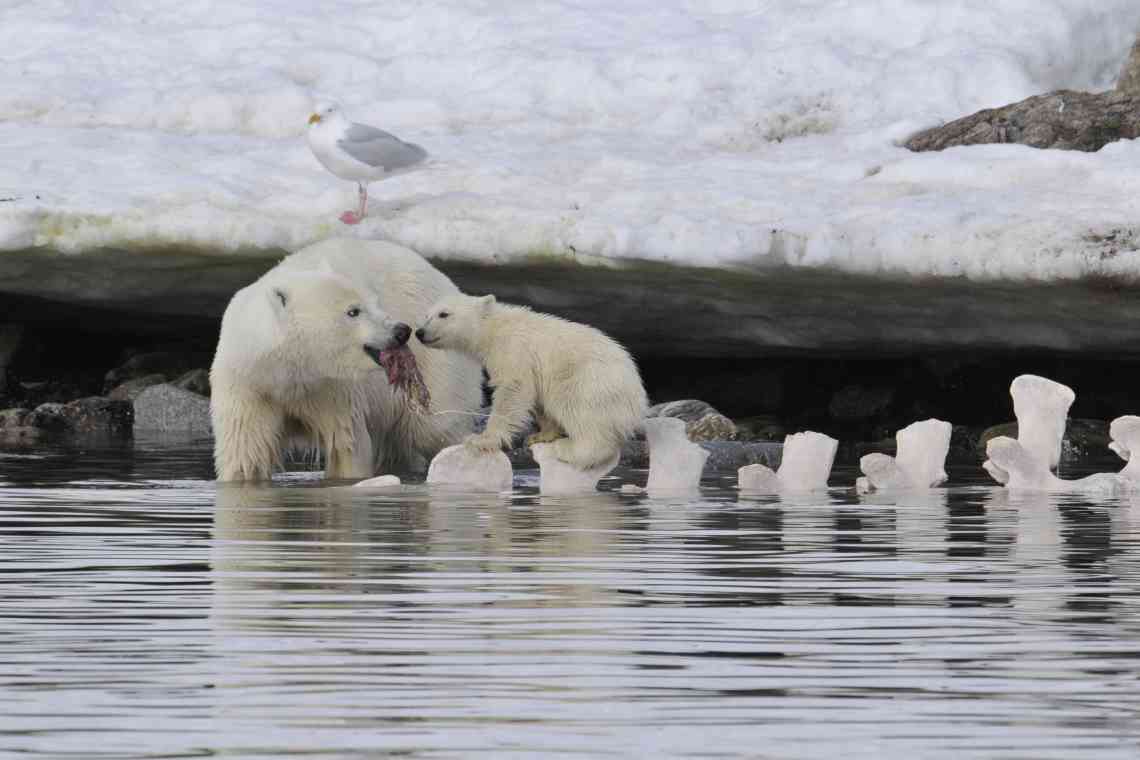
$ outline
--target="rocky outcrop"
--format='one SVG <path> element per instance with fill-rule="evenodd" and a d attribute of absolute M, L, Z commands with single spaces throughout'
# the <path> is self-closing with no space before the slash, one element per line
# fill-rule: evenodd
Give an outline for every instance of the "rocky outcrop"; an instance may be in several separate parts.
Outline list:
<path fill-rule="evenodd" d="M 128 381 L 157 374 L 162 375 L 165 380 L 174 377 L 182 379 L 204 363 L 208 362 L 209 358 L 184 351 L 153 351 L 133 355 L 119 366 L 107 372 L 104 381 L 105 391 L 109 391 Z"/>
<path fill-rule="evenodd" d="M 738 436 L 735 423 L 706 402 L 694 398 L 656 404 L 646 412 L 646 418 L 671 417 L 684 421 L 686 433 L 690 441 L 697 442 L 727 440 L 733 440 Z"/>
<path fill-rule="evenodd" d="M 203 396 L 166 383 L 148 387 L 134 399 L 134 428 L 136 432 L 180 433 L 207 436 L 211 434 L 210 401 Z"/>
<path fill-rule="evenodd" d="M 916 134 L 906 141 L 906 147 L 914 151 L 942 150 L 949 147 L 995 143 L 1015 143 L 1034 147 L 1095 152 L 1110 142 L 1140 137 L 1140 92 L 1111 91 L 1102 93 L 1091 93 L 1063 90 L 1029 98 L 1023 101 L 995 109 L 989 109 Z"/>
<path fill-rule="evenodd" d="M 905 146 L 914 151 L 942 150 L 949 147 L 993 143 L 1017 143 L 1033 147 L 1095 152 L 1111 141 L 1140 137 L 1140 40 L 1139 38 L 1121 72 L 1115 90 L 1099 93 L 1062 90 L 1032 97 L 1014 104 L 986 110 L 916 134 L 906 141 Z"/>
<path fill-rule="evenodd" d="M 97 396 L 78 399 L 67 403 L 49 402 L 41 404 L 34 409 L 13 408 L 0 411 L 0 432 L 7 436 L 33 433 L 91 435 L 123 437 L 131 434 L 133 419 L 133 410 L 130 402 Z"/>
<path fill-rule="evenodd" d="M 108 394 L 108 398 L 132 401 L 147 388 L 162 383 L 166 381 L 166 376 L 159 373 L 142 376 L 126 381 L 112 389 Z"/>

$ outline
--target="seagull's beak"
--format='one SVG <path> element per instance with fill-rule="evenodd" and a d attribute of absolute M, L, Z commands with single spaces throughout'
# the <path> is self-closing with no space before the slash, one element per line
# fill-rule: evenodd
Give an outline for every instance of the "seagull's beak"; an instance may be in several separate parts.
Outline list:
<path fill-rule="evenodd" d="M 310 115 L 308 120 L 308 124 L 312 125 L 321 121 L 321 115 L 314 113 Z"/>

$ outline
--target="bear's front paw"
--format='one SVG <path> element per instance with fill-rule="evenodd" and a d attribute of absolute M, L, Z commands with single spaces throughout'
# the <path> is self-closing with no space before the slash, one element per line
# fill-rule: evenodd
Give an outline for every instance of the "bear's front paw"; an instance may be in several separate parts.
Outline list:
<path fill-rule="evenodd" d="M 476 434 L 470 436 L 464 441 L 464 445 L 469 448 L 478 452 L 487 453 L 501 451 L 502 445 L 500 441 L 497 437 L 484 434 Z"/>

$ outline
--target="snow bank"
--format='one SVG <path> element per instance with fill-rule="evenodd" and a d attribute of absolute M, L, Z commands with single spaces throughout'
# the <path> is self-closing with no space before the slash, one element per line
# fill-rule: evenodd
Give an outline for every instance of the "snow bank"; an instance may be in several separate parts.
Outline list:
<path fill-rule="evenodd" d="M 1133 225 L 1140 211 L 1140 145 L 1123 141 L 1090 156 L 995 145 L 916 156 L 895 143 L 922 127 L 1059 87 L 1109 88 L 1140 25 L 1140 4 L 1127 0 L 641 0 L 548 3 L 466 0 L 448 2 L 127 0 L 95 3 L 43 0 L 6 9 L 0 41 L 0 251 L 44 246 L 75 254 L 100 246 L 190 245 L 229 254 L 249 248 L 294 248 L 334 233 L 385 237 L 437 256 L 502 261 L 537 254 L 646 259 L 715 266 L 831 266 L 854 272 L 1049 279 L 1140 271 Z M 354 187 L 327 174 L 309 153 L 302 135 L 312 101 L 319 97 L 340 99 L 350 114 L 422 144 L 434 154 L 428 169 L 373 185 L 374 217 L 354 230 L 340 226 L 335 214 L 354 203 Z"/>

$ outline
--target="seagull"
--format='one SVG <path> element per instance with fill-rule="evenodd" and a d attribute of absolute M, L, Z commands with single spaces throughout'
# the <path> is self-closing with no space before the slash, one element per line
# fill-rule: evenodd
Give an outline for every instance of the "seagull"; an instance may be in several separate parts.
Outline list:
<path fill-rule="evenodd" d="M 404 141 L 392 134 L 374 127 L 349 121 L 337 103 L 320 103 L 309 118 L 307 136 L 309 145 L 318 160 L 325 168 L 338 177 L 356 182 L 358 186 L 359 206 L 357 211 L 346 211 L 338 218 L 350 226 L 358 223 L 365 217 L 367 202 L 367 186 L 370 182 L 409 171 L 424 161 L 429 154 L 421 146 Z"/>

